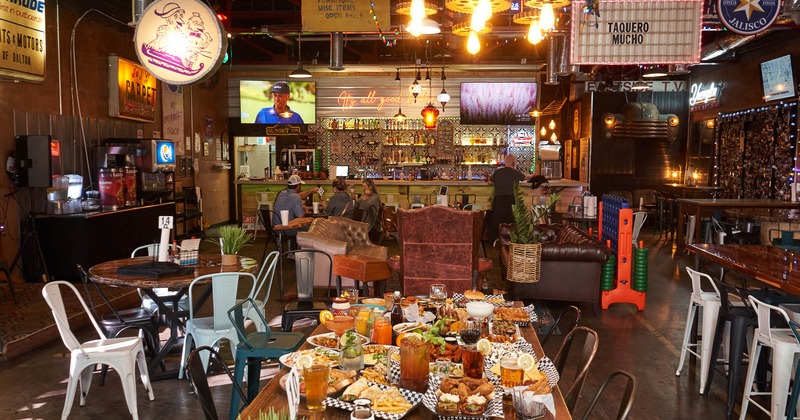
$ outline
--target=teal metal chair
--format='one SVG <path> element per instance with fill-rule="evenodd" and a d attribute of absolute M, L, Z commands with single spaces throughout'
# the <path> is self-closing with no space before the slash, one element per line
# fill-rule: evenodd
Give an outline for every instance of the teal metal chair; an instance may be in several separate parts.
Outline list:
<path fill-rule="evenodd" d="M 258 331 L 250 333 L 245 332 L 244 320 L 258 317 L 266 326 L 266 321 L 258 306 L 252 299 L 248 298 L 232 307 L 228 312 L 228 316 L 238 335 L 239 342 L 235 349 L 234 385 L 241 387 L 244 375 L 245 367 L 247 365 L 247 391 L 248 405 L 259 392 L 259 383 L 261 367 L 261 362 L 265 359 L 276 358 L 295 351 L 301 346 L 306 337 L 303 333 L 281 332 L 273 332 L 268 328 L 265 332 Z M 233 389 L 231 399 L 230 419 L 235 419 L 238 414 L 240 395 Z"/>
<path fill-rule="evenodd" d="M 773 229 L 769 229 L 769 238 L 772 245 L 777 246 L 789 251 L 800 251 L 800 240 L 795 240 L 794 236 L 797 232 L 789 230 Z M 776 232 L 780 234 L 778 235 L 780 236 L 774 237 Z"/>

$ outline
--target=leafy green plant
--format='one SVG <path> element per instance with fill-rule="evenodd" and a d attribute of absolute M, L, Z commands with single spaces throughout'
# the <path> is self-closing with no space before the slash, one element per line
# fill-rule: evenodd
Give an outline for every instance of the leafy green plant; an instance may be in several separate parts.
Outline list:
<path fill-rule="evenodd" d="M 515 202 L 512 206 L 515 228 L 511 233 L 511 242 L 519 244 L 534 244 L 539 242 L 541 235 L 534 230 L 534 227 L 540 219 L 550 212 L 560 197 L 558 194 L 551 194 L 549 198 L 549 204 L 530 207 L 526 204 L 526 198 L 518 184 L 514 185 Z"/>
<path fill-rule="evenodd" d="M 220 245 L 222 254 L 236 254 L 251 241 L 252 237 L 245 229 L 235 225 L 226 225 L 219 228 L 220 235 L 219 238 L 208 238 L 207 240 L 212 243 Z"/>

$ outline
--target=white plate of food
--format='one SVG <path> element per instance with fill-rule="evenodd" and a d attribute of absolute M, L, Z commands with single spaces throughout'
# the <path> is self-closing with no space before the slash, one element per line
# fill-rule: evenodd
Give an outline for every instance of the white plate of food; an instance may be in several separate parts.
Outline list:
<path fill-rule="evenodd" d="M 289 367 L 293 367 L 297 359 L 302 356 L 307 355 L 311 358 L 313 363 L 318 363 L 327 364 L 332 367 L 339 365 L 340 359 L 340 353 L 339 351 L 322 347 L 316 347 L 318 348 L 302 350 L 280 356 L 279 360 L 282 365 Z"/>
<path fill-rule="evenodd" d="M 380 361 L 384 360 L 390 349 L 398 349 L 398 347 L 394 346 L 379 344 L 369 344 L 364 346 L 364 364 L 369 366 L 374 365 Z M 399 353 L 395 353 L 397 355 L 392 358 L 399 361 Z"/>
<path fill-rule="evenodd" d="M 321 347 L 333 349 L 338 349 L 338 339 L 333 331 L 328 333 L 320 334 L 308 337 L 306 340 L 308 344 L 317 347 Z M 355 334 L 361 341 L 361 345 L 367 344 L 371 341 L 368 338 L 359 334 Z"/>

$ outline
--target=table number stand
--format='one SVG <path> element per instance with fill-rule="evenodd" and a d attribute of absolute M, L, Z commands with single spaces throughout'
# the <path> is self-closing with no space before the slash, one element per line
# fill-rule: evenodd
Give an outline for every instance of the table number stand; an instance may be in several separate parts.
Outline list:
<path fill-rule="evenodd" d="M 601 303 L 602 309 L 607 309 L 612 303 L 631 303 L 636 305 L 639 310 L 644 310 L 645 302 L 645 292 L 639 292 L 632 289 L 631 279 L 633 258 L 632 257 L 632 246 L 633 212 L 627 199 L 611 195 L 603 195 L 603 199 L 599 206 L 598 221 L 599 239 L 610 244 L 612 253 L 617 259 L 616 285 L 614 289 L 601 291 Z"/>

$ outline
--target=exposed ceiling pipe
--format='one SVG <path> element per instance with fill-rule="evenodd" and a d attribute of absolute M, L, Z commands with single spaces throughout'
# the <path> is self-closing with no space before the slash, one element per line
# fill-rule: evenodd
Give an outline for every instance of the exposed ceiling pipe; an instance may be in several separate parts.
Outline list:
<path fill-rule="evenodd" d="M 559 48 L 559 60 L 556 72 L 557 76 L 569 76 L 571 73 L 569 63 L 569 49 L 570 37 L 569 33 L 568 33 L 561 37 Z"/>
<path fill-rule="evenodd" d="M 129 25 L 134 26 L 138 23 L 144 11 L 154 0 L 132 0 L 132 22 L 129 23 Z"/>
<path fill-rule="evenodd" d="M 559 39 L 551 34 L 548 38 L 547 63 L 547 75 L 545 81 L 545 85 L 558 85 L 558 77 L 556 73 L 557 69 Z"/>
<path fill-rule="evenodd" d="M 747 44 L 762 37 L 771 32 L 770 30 L 765 30 L 754 35 L 746 36 L 732 34 L 707 45 L 701 49 L 701 61 L 705 61 L 712 60 Z M 773 26 L 792 22 L 792 17 L 783 15 L 776 20 Z M 794 4 L 799 4 L 800 0 L 790 0 Z"/>
<path fill-rule="evenodd" d="M 343 65 L 343 32 L 333 32 L 330 36 L 330 65 L 328 68 L 335 71 L 341 71 L 345 69 Z"/>
<path fill-rule="evenodd" d="M 792 19 L 796 24 L 800 24 L 800 0 L 784 0 L 784 13 Z"/>

